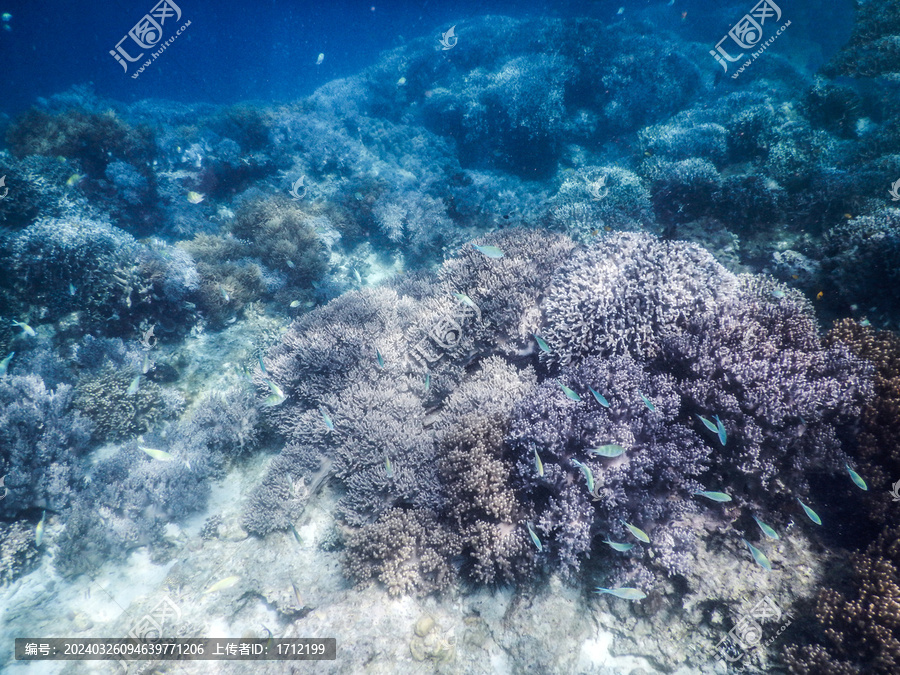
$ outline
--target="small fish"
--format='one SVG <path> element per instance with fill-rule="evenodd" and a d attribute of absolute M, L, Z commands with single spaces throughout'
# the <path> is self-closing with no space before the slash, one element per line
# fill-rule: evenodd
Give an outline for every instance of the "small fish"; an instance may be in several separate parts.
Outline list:
<path fill-rule="evenodd" d="M 623 520 L 621 522 L 625 525 L 628 530 L 639 540 L 645 543 L 650 543 L 649 537 L 644 531 L 637 527 Z"/>
<path fill-rule="evenodd" d="M 293 580 L 291 580 L 292 587 L 294 592 L 295 600 L 297 601 L 298 607 L 303 608 L 304 606 L 301 596 L 297 587 Z"/>
<path fill-rule="evenodd" d="M 764 553 L 744 539 L 742 539 L 749 549 L 756 563 L 768 571 L 771 571 L 772 567 L 770 562 Z"/>
<path fill-rule="evenodd" d="M 299 307 L 302 303 L 300 300 L 295 300 L 290 303 L 290 308 L 295 308 Z"/>
<path fill-rule="evenodd" d="M 778 299 L 782 299 L 786 296 L 785 295 L 784 291 L 777 289 L 771 290 L 771 294 L 774 298 Z"/>
<path fill-rule="evenodd" d="M 643 393 L 639 391 L 639 394 L 643 402 L 646 406 L 651 412 L 655 412 L 657 410 L 653 404 L 647 397 L 643 395 Z"/>
<path fill-rule="evenodd" d="M 320 405 L 319 410 L 323 418 L 325 424 L 329 431 L 334 431 L 334 427 L 333 423 L 331 419 L 325 410 Z"/>
<path fill-rule="evenodd" d="M 268 374 L 263 359 L 262 354 L 261 353 L 258 358 L 260 367 L 262 374 L 267 376 Z"/>
<path fill-rule="evenodd" d="M 187 194 L 187 201 L 192 204 L 198 204 L 204 201 L 205 196 L 197 192 L 193 191 L 189 191 Z"/>
<path fill-rule="evenodd" d="M 2 15 L 2 19 L 4 22 L 8 22 L 12 19 L 12 14 L 8 12 L 4 12 Z"/>
<path fill-rule="evenodd" d="M 238 576 L 229 576 L 214 584 L 204 591 L 204 595 L 234 587 L 241 578 Z"/>
<path fill-rule="evenodd" d="M 569 461 L 581 470 L 585 477 L 587 482 L 588 491 L 593 495 L 595 491 L 593 474 L 591 470 L 588 466 L 573 458 Z"/>
<path fill-rule="evenodd" d="M 713 491 L 698 491 L 693 494 L 695 495 L 699 495 L 716 502 L 723 503 L 732 501 L 732 497 L 726 493 Z"/>
<path fill-rule="evenodd" d="M 483 246 L 472 244 L 473 248 L 474 248 L 480 252 L 488 258 L 497 259 L 503 258 L 505 254 L 502 250 L 495 246 L 489 245 L 483 245 Z"/>
<path fill-rule="evenodd" d="M 707 418 L 701 415 L 697 414 L 696 416 L 701 420 L 706 428 L 714 433 L 718 433 L 718 428 L 716 424 L 715 424 Z"/>
<path fill-rule="evenodd" d="M 83 175 L 76 173 L 74 173 L 67 179 L 66 184 L 69 188 L 76 185 L 83 179 Z"/>
<path fill-rule="evenodd" d="M 862 319 L 858 324 L 862 327 L 869 327 L 871 326 L 871 322 L 867 319 Z"/>
<path fill-rule="evenodd" d="M 384 369 L 385 365 L 385 361 L 382 355 L 378 349 L 376 347 L 375 352 L 376 356 L 376 360 L 378 364 L 381 369 Z"/>
<path fill-rule="evenodd" d="M 289 527 L 294 537 L 298 544 L 302 545 L 302 541 L 301 537 L 299 533 L 293 524 L 294 523 L 289 523 Z"/>
<path fill-rule="evenodd" d="M 845 466 L 854 484 L 862 490 L 868 490 L 867 485 L 863 478 L 846 463 L 845 462 Z"/>
<path fill-rule="evenodd" d="M 324 60 L 325 56 L 324 53 L 319 53 L 319 54 L 316 60 L 316 65 L 318 66 L 322 64 Z"/>
<path fill-rule="evenodd" d="M 15 354 L 15 351 L 8 354 L 0 363 L 0 376 L 7 375 L 8 367 L 11 361 Z"/>
<path fill-rule="evenodd" d="M 625 450 L 621 445 L 613 444 L 609 444 L 587 450 L 588 453 L 598 455 L 609 458 L 614 458 L 623 454 Z"/>
<path fill-rule="evenodd" d="M 267 640 L 265 644 L 265 648 L 264 653 L 272 653 L 268 650 L 270 650 L 273 644 L 274 636 L 273 632 L 264 625 L 261 625 L 268 634 Z"/>
<path fill-rule="evenodd" d="M 610 407 L 609 403 L 606 398 L 595 390 L 593 388 L 589 387 L 591 393 L 600 405 L 606 408 Z"/>
<path fill-rule="evenodd" d="M 424 387 L 426 392 L 430 391 L 431 381 L 431 374 L 426 372 L 425 383 Z"/>
<path fill-rule="evenodd" d="M 536 471 L 539 477 L 544 477 L 544 467 L 536 448 L 533 449 L 534 454 L 534 458 Z"/>
<path fill-rule="evenodd" d="M 797 499 L 804 511 L 811 521 L 818 525 L 822 525 L 822 521 L 816 512 L 804 503 L 798 498 Z"/>
<path fill-rule="evenodd" d="M 723 424 L 717 415 L 713 417 L 716 419 L 717 427 L 717 431 L 718 437 L 722 446 L 725 446 L 727 441 L 727 432 Z"/>
<path fill-rule="evenodd" d="M 76 294 L 76 289 L 74 285 L 70 282 L 68 286 L 70 296 L 75 296 Z"/>
<path fill-rule="evenodd" d="M 130 396 L 136 394 L 139 389 L 140 384 L 141 374 L 134 377 L 126 391 L 126 394 Z"/>
<path fill-rule="evenodd" d="M 816 300 L 821 300 L 824 295 L 824 293 L 823 291 L 819 291 L 816 296 Z"/>
<path fill-rule="evenodd" d="M 296 268 L 296 264 L 292 261 L 287 259 L 286 264 L 290 269 L 294 269 Z"/>
<path fill-rule="evenodd" d="M 35 546 L 37 547 L 41 546 L 43 538 L 44 532 L 46 515 L 46 511 L 43 511 L 41 519 L 36 527 L 35 534 Z"/>
<path fill-rule="evenodd" d="M 454 292 L 453 294 L 459 302 L 476 310 L 480 311 L 476 304 L 467 294 L 463 293 L 458 293 Z"/>
<path fill-rule="evenodd" d="M 151 366 L 148 353 L 145 353 L 144 356 L 141 369 L 142 374 L 147 374 L 149 371 Z"/>
<path fill-rule="evenodd" d="M 611 588 L 596 587 L 595 592 L 609 594 L 622 599 L 634 601 L 643 599 L 647 597 L 645 593 L 638 589 L 629 587 Z"/>
<path fill-rule="evenodd" d="M 354 268 L 353 270 L 355 279 L 356 280 L 358 284 L 362 285 L 362 279 L 360 274 L 358 270 Z"/>
<path fill-rule="evenodd" d="M 267 407 L 273 407 L 281 404 L 286 400 L 286 396 L 277 384 L 267 379 L 266 382 L 272 394 L 264 400 L 263 405 Z"/>
<path fill-rule="evenodd" d="M 624 6 L 622 7 L 620 7 L 617 12 L 617 15 L 621 15 L 624 14 L 625 9 Z"/>
<path fill-rule="evenodd" d="M 574 401 L 579 402 L 581 401 L 581 396 L 576 392 L 571 389 L 560 382 L 558 382 L 564 393 L 567 397 Z"/>
<path fill-rule="evenodd" d="M 634 547 L 634 544 L 628 543 L 621 543 L 612 541 L 608 538 L 602 542 L 608 545 L 615 550 L 621 552 L 626 552 L 630 550 Z"/>
<path fill-rule="evenodd" d="M 171 453 L 139 445 L 137 448 L 152 458 L 161 461 L 171 461 L 175 458 Z"/>
<path fill-rule="evenodd" d="M 224 287 L 220 287 L 220 292 L 223 299 L 226 303 L 230 302 L 230 296 Z"/>
<path fill-rule="evenodd" d="M 526 525 L 528 532 L 532 541 L 539 552 L 543 552 L 543 546 L 539 538 L 535 532 L 532 524 L 529 520 Z"/>
<path fill-rule="evenodd" d="M 385 460 L 385 470 L 386 476 L 391 480 L 394 476 L 394 471 L 390 459 L 386 457 Z"/>
<path fill-rule="evenodd" d="M 765 523 L 755 516 L 753 518 L 760 528 L 766 537 L 770 539 L 779 539 L 779 536 L 775 530 L 770 526 Z"/>
<path fill-rule="evenodd" d="M 30 337 L 35 337 L 36 334 L 33 328 L 26 323 L 13 320 L 11 325 L 22 328 L 22 333 L 27 335 Z"/>
<path fill-rule="evenodd" d="M 545 353 L 549 354 L 551 353 L 551 349 L 546 341 L 540 336 L 536 334 L 533 334 L 539 348 Z"/>

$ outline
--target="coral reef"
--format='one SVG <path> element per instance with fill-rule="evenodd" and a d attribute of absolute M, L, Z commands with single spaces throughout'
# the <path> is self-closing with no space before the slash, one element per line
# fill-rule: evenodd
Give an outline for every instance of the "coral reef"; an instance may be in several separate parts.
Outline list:
<path fill-rule="evenodd" d="M 7 375 L 0 378 L 0 476 L 5 476 L 5 486 L 10 491 L 0 502 L 0 513 L 5 517 L 13 517 L 29 509 L 44 508 L 60 511 L 68 506 L 80 483 L 84 469 L 80 460 L 87 450 L 91 432 L 91 423 L 72 408 L 73 392 L 69 385 L 61 384 L 50 391 L 39 377 L 30 375 Z"/>
<path fill-rule="evenodd" d="M 5 585 L 28 573 L 37 563 L 38 557 L 38 551 L 34 544 L 34 531 L 24 520 L 10 523 L 0 522 L 0 585 Z"/>
<path fill-rule="evenodd" d="M 900 59 L 900 47 L 898 43 L 900 20 L 900 3 L 890 0 L 881 4 L 862 3 L 855 5 L 856 14 L 853 33 L 849 41 L 823 70 L 831 76 L 846 75 L 861 77 L 883 77 L 887 79 L 897 79 Z"/>

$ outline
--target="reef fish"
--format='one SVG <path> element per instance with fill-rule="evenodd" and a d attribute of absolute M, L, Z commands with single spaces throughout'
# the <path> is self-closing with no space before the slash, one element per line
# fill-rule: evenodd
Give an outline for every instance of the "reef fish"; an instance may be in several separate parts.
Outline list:
<path fill-rule="evenodd" d="M 334 427 L 333 423 L 331 419 L 325 410 L 320 405 L 319 410 L 323 418 L 325 424 L 329 431 L 334 431 Z"/>
<path fill-rule="evenodd" d="M 611 588 L 596 587 L 595 592 L 609 594 L 622 599 L 634 601 L 643 599 L 647 597 L 645 593 L 638 589 L 629 587 Z"/>
<path fill-rule="evenodd" d="M 543 552 L 543 546 L 539 538 L 535 532 L 533 528 L 532 524 L 529 520 L 526 524 L 527 529 L 531 539 L 534 544 L 539 552 Z"/>
<path fill-rule="evenodd" d="M 591 470 L 588 466 L 573 458 L 570 461 L 578 468 L 579 468 L 586 478 L 588 490 L 592 495 L 595 491 L 593 474 Z"/>
<path fill-rule="evenodd" d="M 732 501 L 732 497 L 726 493 L 713 491 L 698 491 L 693 494 L 702 496 L 713 501 L 723 503 Z"/>
<path fill-rule="evenodd" d="M 544 467 L 536 448 L 532 451 L 534 451 L 534 458 L 536 471 L 539 477 L 544 477 Z"/>
<path fill-rule="evenodd" d="M 426 392 L 430 390 L 431 382 L 431 375 L 430 373 L 426 373 L 425 382 L 425 390 Z"/>
<path fill-rule="evenodd" d="M 645 543 L 650 543 L 649 537 L 644 531 L 637 527 L 623 520 L 621 522 L 625 525 L 628 530 L 639 540 Z"/>
<path fill-rule="evenodd" d="M 270 396 L 266 398 L 263 405 L 267 407 L 271 407 L 279 405 L 285 401 L 287 397 L 286 396 L 277 384 L 267 379 L 266 382 L 271 392 L 272 392 Z"/>
<path fill-rule="evenodd" d="M 816 512 L 804 503 L 797 497 L 797 500 L 811 521 L 818 525 L 822 525 L 822 521 Z"/>
<path fill-rule="evenodd" d="M 488 258 L 497 259 L 503 258 L 505 254 L 502 250 L 495 246 L 489 245 L 478 245 L 472 244 L 473 247 Z"/>
<path fill-rule="evenodd" d="M 139 389 L 141 376 L 139 373 L 138 375 L 134 377 L 126 391 L 126 394 L 130 396 L 136 394 Z"/>
<path fill-rule="evenodd" d="M 625 450 L 621 445 L 613 444 L 610 444 L 587 450 L 588 453 L 598 455 L 609 458 L 617 457 L 623 454 Z"/>
<path fill-rule="evenodd" d="M 290 308 L 295 308 L 299 307 L 302 303 L 300 300 L 295 300 L 290 303 Z"/>
<path fill-rule="evenodd" d="M 393 467 L 391 463 L 390 458 L 386 457 L 385 460 L 385 471 L 387 478 L 392 479 L 394 476 L 394 472 Z"/>
<path fill-rule="evenodd" d="M 32 327 L 26 323 L 13 320 L 11 325 L 22 328 L 22 333 L 27 335 L 30 337 L 35 337 L 36 333 Z"/>
<path fill-rule="evenodd" d="M 289 523 L 289 526 L 292 533 L 294 537 L 298 544 L 302 545 L 302 540 L 300 534 L 292 523 Z"/>
<path fill-rule="evenodd" d="M 628 543 L 623 543 L 611 541 L 610 539 L 607 539 L 602 542 L 608 545 L 615 550 L 621 552 L 626 552 L 630 550 L 634 547 L 634 544 Z"/>
<path fill-rule="evenodd" d="M 139 445 L 137 448 L 152 458 L 161 461 L 171 461 L 175 458 L 171 453 Z"/>
<path fill-rule="evenodd" d="M 463 293 L 454 293 L 454 295 L 460 303 L 478 311 L 480 311 L 476 304 L 467 294 Z"/>
<path fill-rule="evenodd" d="M 610 405 L 606 398 L 595 390 L 593 388 L 589 387 L 591 393 L 600 405 L 606 408 L 610 408 Z"/>
<path fill-rule="evenodd" d="M 15 351 L 8 354 L 0 363 L 0 376 L 7 375 L 8 367 L 11 361 L 15 354 Z"/>
<path fill-rule="evenodd" d="M 752 555 L 756 563 L 768 571 L 771 571 L 772 567 L 770 562 L 763 552 L 744 539 L 741 540 L 746 544 Z"/>
<path fill-rule="evenodd" d="M 43 511 L 41 519 L 36 527 L 35 534 L 35 546 L 39 547 L 42 543 L 44 532 L 46 515 L 46 511 Z"/>
<path fill-rule="evenodd" d="M 780 538 L 776 531 L 772 527 L 765 523 L 755 516 L 753 518 L 760 528 L 766 537 L 776 540 Z"/>
<path fill-rule="evenodd" d="M 319 53 L 317 57 L 316 64 L 318 66 L 322 64 L 324 60 L 325 56 L 324 53 Z"/>
<path fill-rule="evenodd" d="M 718 415 L 714 416 L 717 424 L 717 431 L 718 437 L 722 446 L 725 446 L 727 441 L 727 432 Z"/>
<path fill-rule="evenodd" d="M 566 396 L 572 400 L 577 402 L 581 402 L 581 396 L 576 392 L 560 382 L 559 381 L 559 385 Z"/>
<path fill-rule="evenodd" d="M 240 579 L 240 577 L 235 575 L 227 577 L 209 587 L 203 594 L 207 594 L 223 590 L 234 587 Z"/>
<path fill-rule="evenodd" d="M 537 334 L 533 334 L 539 348 L 544 352 L 548 354 L 551 354 L 551 349 L 546 341 L 542 337 Z"/>
<path fill-rule="evenodd" d="M 194 191 L 189 191 L 187 194 L 187 201 L 192 204 L 198 204 L 204 201 L 204 195 Z"/>
<path fill-rule="evenodd" d="M 862 490 L 868 490 L 867 484 L 865 482 L 863 478 L 846 463 L 845 462 L 845 466 L 854 484 Z"/>
<path fill-rule="evenodd" d="M 376 347 L 375 352 L 376 356 L 376 360 L 379 366 L 382 370 L 385 366 L 385 361 L 382 354 L 380 352 Z"/>
<path fill-rule="evenodd" d="M 706 428 L 714 433 L 718 433 L 718 429 L 717 425 L 707 418 L 701 415 L 697 414 L 696 416 L 701 420 Z"/>
<path fill-rule="evenodd" d="M 639 391 L 640 397 L 645 405 L 651 412 L 657 411 L 654 405 L 643 393 Z"/>

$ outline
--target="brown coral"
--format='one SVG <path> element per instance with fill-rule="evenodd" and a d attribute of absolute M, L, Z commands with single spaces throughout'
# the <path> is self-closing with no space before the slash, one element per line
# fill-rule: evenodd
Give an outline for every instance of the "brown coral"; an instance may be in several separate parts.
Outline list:
<path fill-rule="evenodd" d="M 381 516 L 374 524 L 366 526 L 349 536 L 344 561 L 348 573 L 361 584 L 374 577 L 378 579 L 392 595 L 410 594 L 425 595 L 448 588 L 455 579 L 455 572 L 451 560 L 460 551 L 460 538 L 439 522 L 433 513 L 423 510 L 406 510 L 394 508 Z"/>

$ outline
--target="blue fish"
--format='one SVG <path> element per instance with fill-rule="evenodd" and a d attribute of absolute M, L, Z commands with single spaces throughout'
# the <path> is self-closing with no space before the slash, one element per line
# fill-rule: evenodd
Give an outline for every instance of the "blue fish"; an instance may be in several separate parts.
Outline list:
<path fill-rule="evenodd" d="M 579 402 L 581 401 L 581 396 L 576 392 L 560 382 L 558 382 L 563 391 L 567 397 L 574 401 Z"/>
<path fill-rule="evenodd" d="M 382 355 L 378 349 L 376 348 L 375 352 L 376 354 L 376 359 L 378 364 L 381 369 L 383 369 L 385 365 L 385 361 Z"/>
<path fill-rule="evenodd" d="M 643 402 L 646 406 L 651 412 L 655 412 L 656 409 L 653 403 L 645 396 L 639 390 L 639 394 Z"/>
<path fill-rule="evenodd" d="M 706 428 L 714 433 L 718 433 L 718 428 L 716 424 L 715 424 L 707 418 L 701 415 L 697 414 L 696 416 L 702 421 Z"/>
<path fill-rule="evenodd" d="M 717 414 L 714 417 L 717 423 L 717 431 L 718 437 L 722 446 L 725 446 L 727 441 L 727 432 Z"/>
<path fill-rule="evenodd" d="M 708 491 L 698 491 L 693 494 L 702 496 L 713 501 L 723 503 L 732 501 L 732 497 L 727 494 L 722 492 Z"/>
<path fill-rule="evenodd" d="M 531 522 L 529 520 L 526 525 L 528 532 L 532 541 L 539 552 L 543 552 L 543 546 L 539 538 L 536 533 L 535 533 Z"/>
<path fill-rule="evenodd" d="M 544 352 L 548 354 L 552 351 L 547 342 L 540 336 L 536 334 L 533 334 L 539 348 Z"/>
<path fill-rule="evenodd" d="M 770 526 L 765 523 L 755 516 L 753 518 L 760 528 L 766 537 L 776 540 L 780 538 L 776 531 Z"/>
<path fill-rule="evenodd" d="M 623 454 L 625 450 L 621 445 L 613 444 L 609 444 L 586 450 L 588 453 L 610 458 L 614 458 Z"/>
<path fill-rule="evenodd" d="M 644 531 L 637 527 L 623 520 L 621 521 L 626 527 L 636 538 L 645 543 L 650 543 L 649 537 Z"/>
<path fill-rule="evenodd" d="M 539 477 L 544 477 L 544 469 L 543 464 L 539 455 L 535 447 L 534 449 L 534 458 L 536 471 Z"/>
<path fill-rule="evenodd" d="M 634 544 L 628 543 L 621 543 L 612 541 L 608 538 L 602 542 L 608 545 L 615 550 L 621 552 L 626 552 L 630 550 L 634 547 Z"/>
<path fill-rule="evenodd" d="M 771 571 L 772 567 L 770 562 L 764 553 L 744 539 L 742 539 L 749 549 L 755 561 L 762 567 L 768 571 Z"/>
<path fill-rule="evenodd" d="M 816 512 L 804 503 L 798 498 L 797 499 L 804 511 L 811 521 L 818 525 L 822 525 L 822 521 Z"/>
<path fill-rule="evenodd" d="M 585 477 L 587 482 L 588 491 L 592 494 L 594 494 L 594 480 L 591 469 L 588 466 L 573 458 L 569 461 L 581 470 Z"/>
<path fill-rule="evenodd" d="M 609 403 L 605 397 L 592 388 L 588 387 L 591 393 L 600 405 L 607 408 L 611 407 Z"/>
<path fill-rule="evenodd" d="M 323 407 L 319 406 L 319 410 L 323 418 L 325 424 L 329 431 L 334 431 L 334 427 L 333 423 L 331 419 Z"/>
<path fill-rule="evenodd" d="M 862 490 L 868 490 L 867 484 L 865 482 L 863 478 L 846 463 L 845 462 L 845 466 L 854 484 Z"/>
<path fill-rule="evenodd" d="M 594 592 L 609 594 L 622 599 L 629 600 L 640 600 L 647 597 L 645 593 L 636 588 L 624 587 L 610 589 L 610 588 L 597 587 Z"/>
<path fill-rule="evenodd" d="M 431 383 L 431 374 L 427 372 L 425 379 L 425 390 L 427 393 L 430 389 Z"/>

